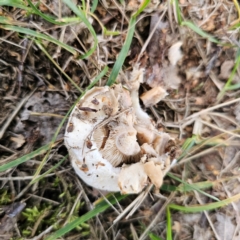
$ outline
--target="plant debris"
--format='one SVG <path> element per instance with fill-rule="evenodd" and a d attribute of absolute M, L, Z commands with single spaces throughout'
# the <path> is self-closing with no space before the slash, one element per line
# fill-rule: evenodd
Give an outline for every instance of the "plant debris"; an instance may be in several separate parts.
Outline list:
<path fill-rule="evenodd" d="M 114 239 L 219 239 L 240 239 L 239 211 L 240 207 L 240 186 L 239 182 L 240 150 L 239 134 L 240 122 L 240 76 L 239 37 L 240 7 L 238 1 L 198 1 L 194 0 L 164 1 L 142 1 L 138 0 L 120 1 L 111 0 L 95 1 L 64 0 L 18 1 L 0 1 L 0 161 L 0 238 L 11 239 Z M 106 194 L 102 187 L 115 192 Z M 105 177 L 104 183 L 98 180 Z M 81 177 L 75 174 L 74 169 Z"/>

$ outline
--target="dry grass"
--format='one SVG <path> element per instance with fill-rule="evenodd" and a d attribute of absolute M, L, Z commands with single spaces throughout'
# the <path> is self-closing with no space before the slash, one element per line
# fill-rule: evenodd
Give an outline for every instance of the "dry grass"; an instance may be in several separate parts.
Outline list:
<path fill-rule="evenodd" d="M 228 240 L 240 238 L 240 203 L 239 199 L 240 187 L 239 129 L 240 121 L 240 98 L 239 43 L 240 9 L 238 1 L 196 1 L 192 0 L 166 1 L 152 1 L 142 13 L 133 20 L 130 15 L 138 9 L 138 1 L 72 1 L 82 6 L 81 11 L 86 22 L 79 23 L 76 11 L 72 12 L 64 2 L 56 0 L 49 1 L 41 0 L 37 6 L 37 10 L 22 1 L 5 1 L 0 4 L 0 100 L 1 104 L 0 121 L 0 209 L 0 239 L 46 239 L 62 229 L 66 230 L 61 239 L 179 239 L 211 239 Z M 92 84 L 102 86 L 113 81 L 126 85 L 130 74 L 137 64 L 145 69 L 144 82 L 141 87 L 140 94 L 159 85 L 168 91 L 168 96 L 160 102 L 146 110 L 157 123 L 158 130 L 167 132 L 177 139 L 176 157 L 178 161 L 171 167 L 171 174 L 166 176 L 160 193 L 156 194 L 151 185 L 137 196 L 107 195 L 89 187 L 78 179 L 71 167 L 63 141 L 67 113 L 81 94 Z M 181 52 L 182 56 L 176 65 L 169 61 L 168 51 L 178 41 L 182 42 Z M 128 28 L 136 19 L 136 25 L 133 38 L 129 37 L 132 27 Z M 116 61 L 124 63 L 116 70 Z M 129 39 L 129 52 L 126 43 Z M 97 2 L 96 9 L 92 8 Z"/>

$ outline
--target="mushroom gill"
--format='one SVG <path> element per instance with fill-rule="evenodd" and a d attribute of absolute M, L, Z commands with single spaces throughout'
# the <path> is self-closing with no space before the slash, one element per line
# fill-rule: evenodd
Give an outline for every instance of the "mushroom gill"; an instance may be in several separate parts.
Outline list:
<path fill-rule="evenodd" d="M 98 149 L 101 153 L 103 158 L 107 159 L 114 167 L 120 166 L 124 163 L 132 163 L 140 160 L 140 154 L 141 150 L 136 138 L 137 132 L 133 127 L 126 126 L 124 125 L 112 128 L 111 126 L 107 125 L 106 126 L 98 128 L 93 132 L 93 138 L 96 144 Z"/>

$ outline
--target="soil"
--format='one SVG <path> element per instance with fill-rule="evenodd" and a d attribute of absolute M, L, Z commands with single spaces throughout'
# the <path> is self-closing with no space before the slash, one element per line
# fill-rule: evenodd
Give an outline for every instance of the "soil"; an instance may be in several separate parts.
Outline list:
<path fill-rule="evenodd" d="M 174 146 L 169 146 L 169 152 L 176 161 L 169 174 L 165 178 L 160 193 L 149 189 L 145 197 L 132 195 L 126 197 L 118 203 L 64 235 L 61 239 L 167 239 L 167 205 L 174 204 L 181 206 L 204 206 L 219 201 L 230 199 L 228 203 L 223 206 L 206 211 L 187 213 L 171 209 L 171 233 L 174 239 L 214 239 L 223 240 L 240 239 L 240 153 L 239 131 L 240 121 L 240 113 L 239 24 L 239 6 L 237 1 L 197 1 L 191 0 L 169 1 L 152 1 L 138 18 L 132 43 L 116 82 L 126 86 L 134 66 L 144 69 L 144 78 L 139 92 L 141 96 L 146 96 L 146 92 L 160 87 L 168 93 L 158 100 L 149 98 L 147 108 L 142 101 L 142 106 L 147 113 L 151 115 L 157 129 L 168 133 L 175 139 Z M 138 0 L 122 1 L 99 1 L 93 14 L 86 14 L 97 35 L 98 41 L 97 49 L 89 57 L 82 59 L 60 46 L 49 41 L 28 35 L 8 26 L 15 26 L 36 31 L 58 40 L 75 49 L 79 56 L 93 47 L 94 40 L 84 23 L 57 25 L 45 20 L 40 16 L 19 8 L 8 3 L 0 7 L 0 101 L 1 105 L 0 118 L 0 167 L 17 160 L 22 162 L 11 166 L 0 172 L 0 239 L 45 239 L 53 232 L 92 210 L 95 202 L 107 194 L 87 186 L 77 176 L 71 166 L 63 140 L 66 125 L 66 121 L 59 127 L 67 113 L 81 94 L 107 65 L 109 69 L 96 86 L 105 85 L 126 39 L 130 16 L 139 8 L 140 4 Z M 42 0 L 37 6 L 41 12 L 58 20 L 76 16 L 63 2 L 56 0 Z M 137 198 L 141 202 L 127 219 L 124 215 L 113 226 L 113 221 Z M 85 1 L 85 8 L 88 13 L 94 1 Z M 104 35 L 103 26 L 108 30 L 120 34 Z M 181 23 L 178 16 L 176 2 L 179 2 Z M 82 7 L 82 1 L 75 0 L 74 3 Z M 1 21 L 1 16 L 8 20 L 7 24 Z M 45 174 L 43 178 L 36 180 L 36 176 Z"/>

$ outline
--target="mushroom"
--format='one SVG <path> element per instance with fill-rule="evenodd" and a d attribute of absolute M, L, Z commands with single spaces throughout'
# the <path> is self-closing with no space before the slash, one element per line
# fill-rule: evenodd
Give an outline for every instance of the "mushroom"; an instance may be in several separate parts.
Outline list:
<path fill-rule="evenodd" d="M 82 99 L 77 103 L 70 116 L 66 129 L 64 140 L 67 147 L 72 165 L 77 174 L 86 184 L 98 189 L 114 192 L 120 191 L 122 194 L 131 193 L 140 193 L 151 181 L 158 189 L 162 182 L 163 174 L 161 172 L 164 167 L 164 162 L 168 157 L 168 153 L 164 151 L 164 145 L 167 145 L 166 137 L 161 138 L 162 134 L 155 129 L 153 122 L 150 118 L 141 108 L 139 104 L 138 89 L 140 83 L 130 80 L 130 92 L 118 84 L 111 87 L 95 87 L 88 91 Z M 169 134 L 164 133 L 164 136 Z"/>

